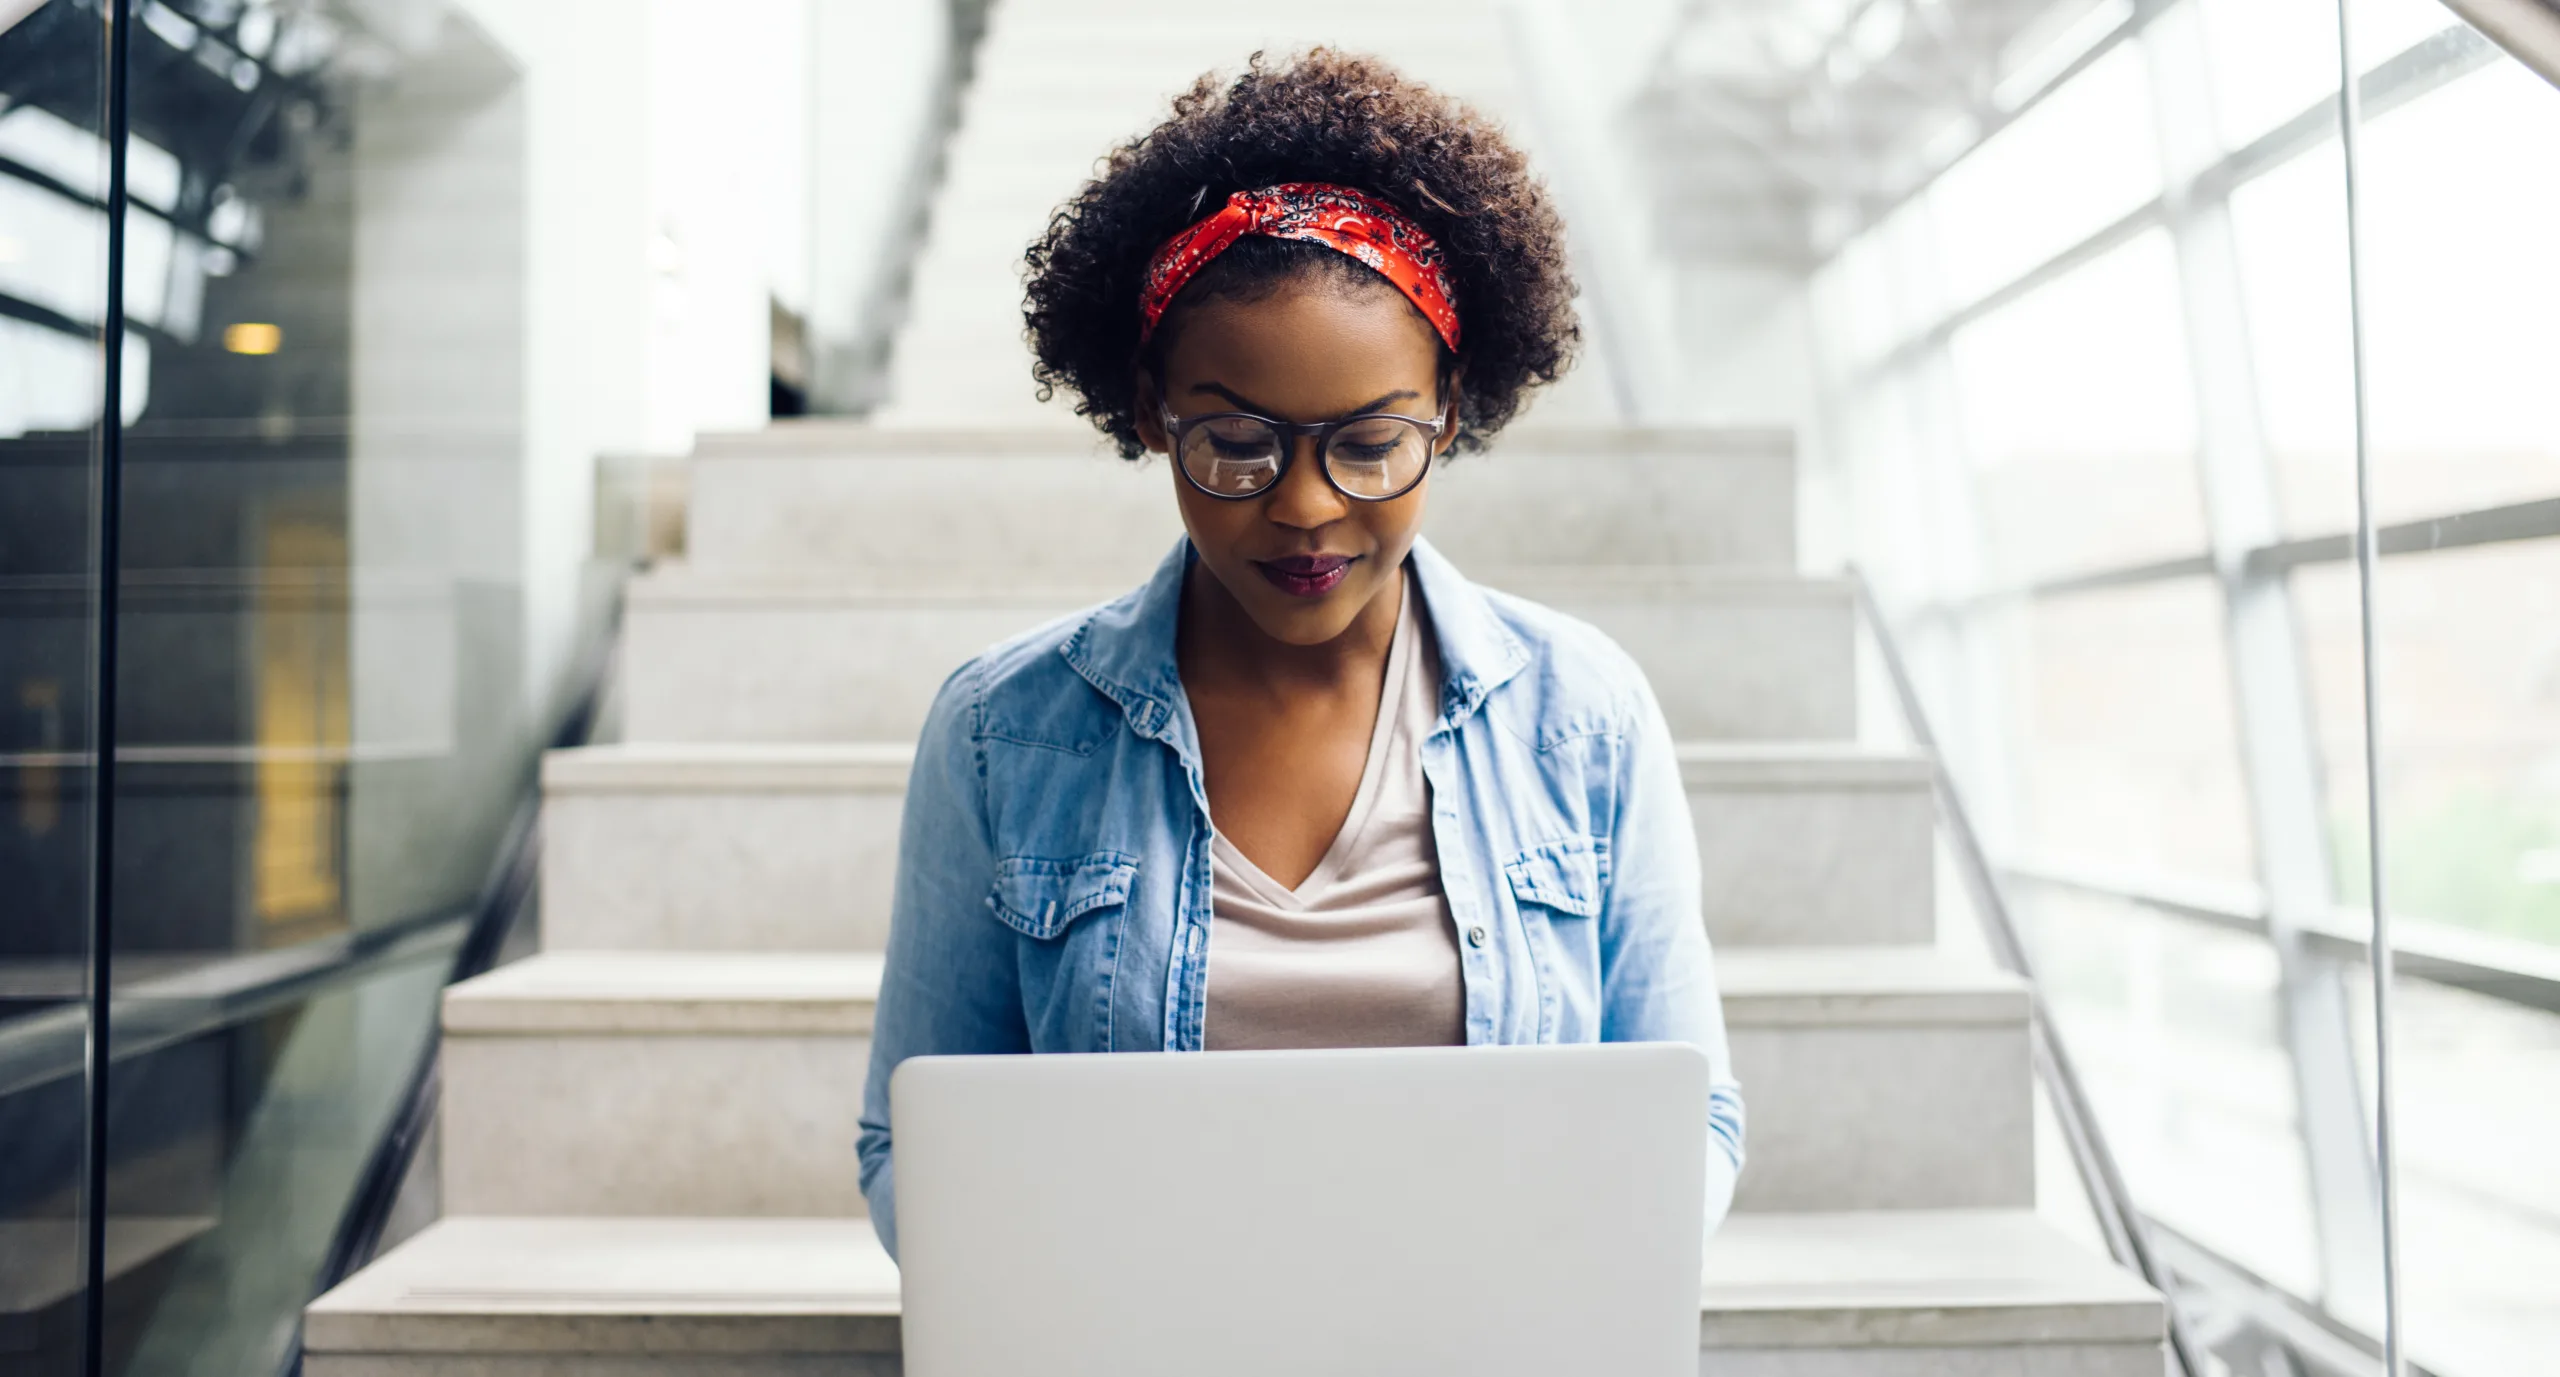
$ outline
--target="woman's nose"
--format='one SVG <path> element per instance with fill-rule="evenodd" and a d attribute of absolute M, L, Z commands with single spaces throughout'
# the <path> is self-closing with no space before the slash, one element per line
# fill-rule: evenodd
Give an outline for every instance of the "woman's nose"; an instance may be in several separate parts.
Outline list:
<path fill-rule="evenodd" d="M 1280 525 L 1302 529 L 1315 529 L 1348 515 L 1348 502 L 1325 476 L 1322 455 L 1313 436 L 1292 437 L 1297 450 L 1278 483 L 1264 499 L 1265 517 Z"/>

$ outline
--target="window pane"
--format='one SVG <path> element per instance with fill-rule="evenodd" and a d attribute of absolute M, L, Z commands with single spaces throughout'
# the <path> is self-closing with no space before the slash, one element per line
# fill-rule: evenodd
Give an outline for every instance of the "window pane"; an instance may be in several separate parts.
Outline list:
<path fill-rule="evenodd" d="M 2437 1373 L 2524 1373 L 2547 1369 L 2560 1344 L 2560 1313 L 2553 1282 L 2560 1274 L 2560 1137 L 2560 1015 L 2406 977 L 2395 984 L 2394 1076 L 2400 1203 L 2404 1322 L 2413 1360 Z M 2366 1045 L 2358 1050 L 2371 1074 L 2370 968 L 2358 963 L 2346 973 Z"/>
<path fill-rule="evenodd" d="M 1974 301 L 2157 195 L 2161 179 L 2147 78 L 2139 43 L 2124 43 L 1959 162 L 1935 183 L 1928 196 L 1935 213 L 1949 296 L 1955 301 Z"/>
<path fill-rule="evenodd" d="M 2365 236 L 2362 275 L 2368 354 L 2367 391 L 2378 515 L 2385 521 L 2404 521 L 2485 505 L 2560 496 L 2560 420 L 2552 405 L 2560 372 L 2560 176 L 2551 175 L 2554 150 L 2560 148 L 2560 91 L 2517 63 L 2503 59 L 2372 121 L 2360 153 Z"/>
<path fill-rule="evenodd" d="M 2335 95 L 2338 85 L 2337 12 L 2334 0 L 2198 0 L 2207 46 L 2217 131 L 2228 150 L 2242 147 Z M 2360 69 L 2369 71 L 2457 21 L 2437 0 L 2355 0 L 2351 11 Z"/>
<path fill-rule="evenodd" d="M 2384 559 L 2380 567 L 2377 604 L 2388 874 L 2396 911 L 2413 923 L 2438 924 L 2560 945 L 2560 539 Z M 2343 563 L 2302 570 L 2294 580 L 2309 647 L 2341 894 L 2361 905 L 2365 892 L 2361 670 L 2354 568 Z"/>
<path fill-rule="evenodd" d="M 2355 502 L 2353 455 L 2354 409 L 2341 147 L 2334 140 L 2236 189 L 2229 204 L 2250 334 L 2260 425 L 2267 445 L 2281 518 L 2290 534 L 2325 534 L 2352 526 Z"/>
<path fill-rule="evenodd" d="M 2003 615 L 2017 638 L 2012 698 L 2018 730 L 2014 807 L 2018 844 L 2031 855 L 2071 859 L 2116 869 L 2251 882 L 2253 848 L 2239 759 L 2223 620 L 2217 587 L 2203 579 L 2179 581 L 2040 600 L 2024 611 Z"/>
<path fill-rule="evenodd" d="M 2059 1029 L 2140 1209 L 2299 1295 L 2317 1293 L 2317 1245 L 2290 1067 L 2279 1030 L 2274 950 L 2255 937 L 2202 928 L 2121 902 L 2038 889 L 2027 891 L 2021 917 Z"/>
<path fill-rule="evenodd" d="M 2193 553 L 2207 544 L 2193 450 L 2196 430 L 2174 252 L 2166 231 L 2153 231 L 1958 332 L 1952 344 L 1966 439 L 1995 576 L 2015 581 Z"/>

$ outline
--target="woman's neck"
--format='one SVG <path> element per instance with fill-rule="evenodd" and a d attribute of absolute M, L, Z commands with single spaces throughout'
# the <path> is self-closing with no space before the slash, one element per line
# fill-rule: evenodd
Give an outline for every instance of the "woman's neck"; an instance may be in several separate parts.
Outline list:
<path fill-rule="evenodd" d="M 1392 578 L 1338 637 L 1316 645 L 1299 645 L 1280 641 L 1263 630 L 1217 578 L 1195 560 L 1186 573 L 1178 626 L 1177 663 L 1187 689 L 1213 687 L 1226 692 L 1264 692 L 1275 700 L 1349 692 L 1374 696 L 1381 681 L 1405 595 L 1405 577 Z"/>

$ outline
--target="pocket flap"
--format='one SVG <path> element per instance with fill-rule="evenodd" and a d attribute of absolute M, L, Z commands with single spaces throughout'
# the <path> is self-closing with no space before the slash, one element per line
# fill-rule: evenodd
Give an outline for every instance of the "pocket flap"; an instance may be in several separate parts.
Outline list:
<path fill-rule="evenodd" d="M 1054 939 L 1077 918 L 1096 909 L 1126 904 L 1138 866 L 1134 858 L 1105 850 L 1072 861 L 1017 857 L 1000 860 L 988 906 L 1009 926 L 1034 939 Z"/>
<path fill-rule="evenodd" d="M 1537 905 L 1563 914 L 1587 918 L 1597 916 L 1601 905 L 1603 868 L 1601 847 L 1589 838 L 1573 837 L 1527 849 L 1504 867 L 1515 898 L 1523 905 Z"/>

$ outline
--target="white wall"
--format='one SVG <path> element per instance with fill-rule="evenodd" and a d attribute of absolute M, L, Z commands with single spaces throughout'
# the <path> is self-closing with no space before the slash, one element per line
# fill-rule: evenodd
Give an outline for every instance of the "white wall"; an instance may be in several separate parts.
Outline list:
<path fill-rule="evenodd" d="M 591 549 L 594 463 L 599 454 L 683 454 L 701 431 L 767 423 L 772 301 L 849 335 L 885 239 L 878 221 L 908 176 L 947 28 L 943 0 L 455 0 L 519 70 L 523 93 L 523 456 L 517 536 L 526 619 L 525 685 L 539 695 L 559 681 L 576 619 L 582 567 Z"/>
<path fill-rule="evenodd" d="M 818 391 L 822 401 L 856 390 L 856 381 L 841 374 L 869 361 L 851 356 L 883 323 L 871 315 L 887 304 L 878 300 L 911 196 L 922 194 L 920 147 L 937 107 L 950 54 L 949 0 L 814 0 L 810 69 L 811 165 L 810 323 L 819 364 Z"/>

